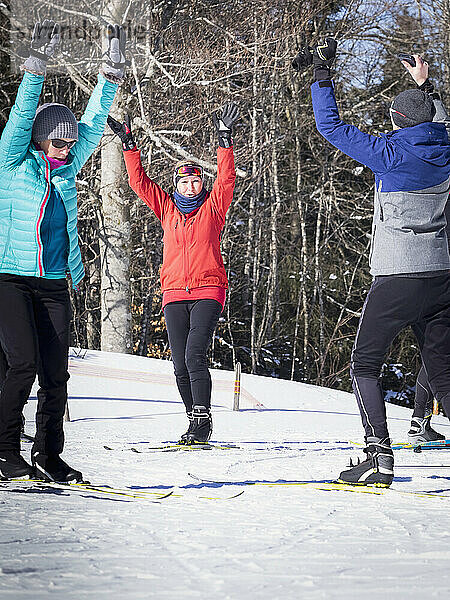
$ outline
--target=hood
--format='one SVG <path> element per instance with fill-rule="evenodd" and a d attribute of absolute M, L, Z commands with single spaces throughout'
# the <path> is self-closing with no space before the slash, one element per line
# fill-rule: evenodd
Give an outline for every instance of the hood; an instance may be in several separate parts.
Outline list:
<path fill-rule="evenodd" d="M 400 148 L 404 152 L 409 154 L 429 165 L 436 167 L 445 167 L 450 165 L 450 148 L 448 136 L 446 128 L 444 124 L 435 122 L 427 122 L 412 127 L 408 127 L 385 134 L 386 138 Z"/>

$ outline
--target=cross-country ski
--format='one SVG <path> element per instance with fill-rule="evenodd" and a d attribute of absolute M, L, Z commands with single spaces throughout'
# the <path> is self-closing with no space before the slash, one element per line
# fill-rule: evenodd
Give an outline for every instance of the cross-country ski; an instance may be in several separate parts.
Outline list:
<path fill-rule="evenodd" d="M 9 0 L 0 6 L 0 600 L 98 599 L 329 600 L 447 597 L 450 584 L 448 537 L 450 522 L 450 13 L 446 2 L 252 0 L 88 1 Z"/>

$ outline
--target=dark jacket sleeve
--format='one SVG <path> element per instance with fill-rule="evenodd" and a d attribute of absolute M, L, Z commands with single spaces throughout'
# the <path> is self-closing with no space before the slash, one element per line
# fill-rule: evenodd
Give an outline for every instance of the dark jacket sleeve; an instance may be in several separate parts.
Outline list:
<path fill-rule="evenodd" d="M 344 123 L 340 118 L 334 94 L 334 89 L 331 85 L 323 86 L 324 82 L 317 81 L 311 87 L 313 108 L 317 129 L 321 135 L 337 148 L 347 155 L 370 168 L 374 173 L 382 174 L 394 167 L 398 159 L 393 148 L 386 139 L 362 132 L 357 127 Z"/>

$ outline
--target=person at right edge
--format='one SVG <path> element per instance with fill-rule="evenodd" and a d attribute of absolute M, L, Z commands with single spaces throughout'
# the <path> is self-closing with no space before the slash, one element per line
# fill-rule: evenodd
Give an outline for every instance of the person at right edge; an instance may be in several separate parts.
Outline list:
<path fill-rule="evenodd" d="M 132 135 L 129 117 L 122 124 L 109 116 L 108 123 L 114 133 L 121 139 L 131 188 L 153 211 L 161 223 L 164 233 L 163 263 L 160 274 L 163 297 L 163 308 L 178 390 L 185 406 L 189 426 L 178 443 L 189 445 L 208 442 L 212 432 L 211 399 L 211 377 L 208 369 L 207 352 L 212 340 L 213 333 L 223 309 L 228 282 L 220 250 L 220 239 L 226 215 L 232 201 L 235 182 L 235 172 L 232 137 L 232 127 L 240 116 L 236 104 L 227 103 L 219 114 L 213 112 L 213 122 L 218 135 L 219 145 L 217 152 L 217 177 L 210 192 L 204 187 L 202 167 L 194 161 L 182 160 L 175 167 L 173 176 L 174 194 L 168 194 L 146 175 L 142 166 L 140 156 Z"/>
<path fill-rule="evenodd" d="M 433 393 L 429 385 L 426 367 L 422 364 L 416 379 L 416 385 L 414 407 L 408 438 L 409 442 L 416 444 L 420 442 L 426 442 L 444 440 L 446 436 L 434 430 L 431 426 L 431 420 L 433 412 Z M 413 67 L 406 61 L 401 62 L 409 72 L 419 89 L 423 90 L 432 98 L 436 111 L 433 121 L 444 123 L 446 127 L 448 136 L 450 132 L 450 120 L 446 110 L 440 99 L 439 94 L 435 92 L 434 87 L 428 77 L 428 64 L 418 55 L 414 55 L 415 63 L 415 67 Z M 445 212 L 447 224 L 446 231 L 450 252 L 450 201 L 447 200 Z"/>
<path fill-rule="evenodd" d="M 435 101 L 424 89 L 409 89 L 396 96 L 389 107 L 393 131 L 379 137 L 367 134 L 340 120 L 330 70 L 336 54 L 337 42 L 331 38 L 311 49 L 305 47 L 293 61 L 293 67 L 298 70 L 312 63 L 314 67 L 315 82 L 311 86 L 313 106 L 317 129 L 322 136 L 345 154 L 370 168 L 375 176 L 375 192 L 370 263 L 370 271 L 374 278 L 363 307 L 351 356 L 350 369 L 353 389 L 358 403 L 365 432 L 366 459 L 340 473 L 339 481 L 348 484 L 390 487 L 394 476 L 394 458 L 388 430 L 384 397 L 380 382 L 381 369 L 390 345 L 399 332 L 410 325 L 417 339 L 429 384 L 436 398 L 450 416 L 450 259 L 446 233 L 445 211 L 450 187 L 450 148 L 445 124 L 433 121 L 436 115 Z"/>

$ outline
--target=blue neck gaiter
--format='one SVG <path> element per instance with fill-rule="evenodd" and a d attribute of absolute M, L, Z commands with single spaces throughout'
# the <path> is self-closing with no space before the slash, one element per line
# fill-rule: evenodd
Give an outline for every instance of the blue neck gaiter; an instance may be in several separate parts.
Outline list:
<path fill-rule="evenodd" d="M 191 197 L 187 197 L 175 191 L 173 197 L 174 197 L 174 201 L 177 207 L 183 214 L 187 214 L 198 208 L 202 205 L 205 200 L 207 194 L 207 190 L 203 187 L 201 191 L 197 196 Z"/>

